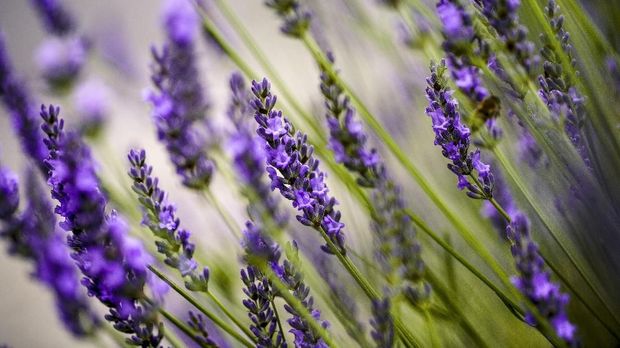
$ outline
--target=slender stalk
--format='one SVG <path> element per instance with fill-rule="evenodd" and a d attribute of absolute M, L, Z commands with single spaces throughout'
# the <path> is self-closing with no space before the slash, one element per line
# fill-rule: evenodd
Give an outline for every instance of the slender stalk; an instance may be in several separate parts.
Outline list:
<path fill-rule="evenodd" d="M 240 328 L 250 339 L 255 337 L 249 328 L 238 320 L 236 316 L 232 314 L 222 302 L 210 291 L 205 294 L 216 304 L 216 305 L 230 320 L 234 322 L 236 326 Z"/>
<path fill-rule="evenodd" d="M 171 323 L 193 341 L 201 347 L 207 348 L 208 346 L 195 337 L 193 330 L 184 323 L 169 312 L 163 308 L 159 308 L 159 312 Z M 169 330 L 168 329 L 165 335 L 174 348 L 180 348 L 186 346 L 178 338 L 172 335 L 168 335 Z"/>
<path fill-rule="evenodd" d="M 231 215 L 229 211 L 223 207 L 221 203 L 212 193 L 209 189 L 202 191 L 202 192 L 207 201 L 214 207 L 220 216 L 221 216 L 230 232 L 238 239 L 240 240 L 242 237 L 240 233 L 241 229 L 240 227 Z"/>
<path fill-rule="evenodd" d="M 429 334 L 431 338 L 431 345 L 433 348 L 437 348 L 442 347 L 439 337 L 438 337 L 436 328 L 434 324 L 434 321 L 428 309 L 424 309 L 423 311 L 426 323 L 427 323 Z"/>
<path fill-rule="evenodd" d="M 285 333 L 282 326 L 281 320 L 279 314 L 279 312 L 277 308 L 274 300 L 273 299 L 269 302 L 271 302 L 271 307 L 273 308 L 277 323 L 278 327 L 278 329 L 282 335 L 283 344 L 288 346 L 288 345 L 286 341 L 286 338 L 284 334 Z"/>
<path fill-rule="evenodd" d="M 319 226 L 316 228 L 341 263 L 368 297 L 370 300 L 377 300 L 381 297 L 379 294 L 372 286 L 361 274 L 357 268 L 349 258 L 341 253 L 328 236 L 326 232 Z M 421 347 L 421 345 L 417 339 L 409 332 L 403 322 L 399 318 L 395 318 L 394 323 L 398 333 L 405 343 L 406 345 L 416 347 Z"/>
<path fill-rule="evenodd" d="M 172 288 L 176 292 L 196 308 L 210 319 L 218 326 L 232 337 L 235 338 L 238 342 L 247 347 L 253 347 L 252 343 L 238 333 L 231 327 L 227 323 L 223 322 L 220 318 L 205 307 L 183 289 L 182 287 L 178 285 L 161 272 L 149 264 L 148 269 Z"/>

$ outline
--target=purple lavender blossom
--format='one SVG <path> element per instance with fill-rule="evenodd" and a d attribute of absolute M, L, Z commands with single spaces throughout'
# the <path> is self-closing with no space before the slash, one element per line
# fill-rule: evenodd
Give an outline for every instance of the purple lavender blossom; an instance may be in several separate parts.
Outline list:
<path fill-rule="evenodd" d="M 487 19 L 492 27 L 496 30 L 506 49 L 513 54 L 514 58 L 523 68 L 528 74 L 532 73 L 538 61 L 538 57 L 534 53 L 534 44 L 527 39 L 527 29 L 519 23 L 518 10 L 520 4 L 520 0 L 474 0 L 482 7 L 482 13 Z"/>
<path fill-rule="evenodd" d="M 5 227 L 0 232 L 0 237 L 7 239 L 9 244 L 9 252 L 33 261 L 35 268 L 33 276 L 52 290 L 60 317 L 67 328 L 72 334 L 78 337 L 82 337 L 91 334 L 98 322 L 79 286 L 77 270 L 69 255 L 69 251 L 63 239 L 62 233 L 55 228 L 56 221 L 51 207 L 43 197 L 43 190 L 34 172 L 29 170 L 27 177 L 27 189 L 28 205 L 26 209 L 21 215 L 17 215 L 17 210 L 19 198 L 16 175 L 4 168 L 0 168 L 0 220 L 5 221 Z"/>
<path fill-rule="evenodd" d="M 152 167 L 146 164 L 146 154 L 144 150 L 131 150 L 128 156 L 131 166 L 128 174 L 133 181 L 132 190 L 137 194 L 144 211 L 143 224 L 147 226 L 159 240 L 155 242 L 158 252 L 166 256 L 164 262 L 169 266 L 178 270 L 182 277 L 188 278 L 185 284 L 189 290 L 207 292 L 208 288 L 209 272 L 208 268 L 204 268 L 202 273 L 196 272 L 198 264 L 193 257 L 195 246 L 189 239 L 191 235 L 189 231 L 180 228 L 180 221 L 176 214 L 176 207 L 166 201 L 166 193 L 158 187 L 158 178 L 152 176 Z"/>
<path fill-rule="evenodd" d="M 64 6 L 60 0 L 31 0 L 32 4 L 39 14 L 47 30 L 58 36 L 63 36 L 71 32 L 75 29 L 75 24 L 74 19 Z"/>
<path fill-rule="evenodd" d="M 39 129 L 40 121 L 28 90 L 23 82 L 18 79 L 11 65 L 6 49 L 4 36 L 0 31 L 0 97 L 11 118 L 13 127 L 19 138 L 24 151 L 36 164 L 45 174 L 46 169 L 43 162 L 47 156 L 47 150 L 43 142 L 41 134 Z"/>
<path fill-rule="evenodd" d="M 540 96 L 554 116 L 565 120 L 565 131 L 574 147 L 575 147 L 587 166 L 591 166 L 587 147 L 582 136 L 581 131 L 586 118 L 585 99 L 568 74 L 564 71 L 558 54 L 566 54 L 572 68 L 576 67 L 576 62 L 573 56 L 573 48 L 570 42 L 570 36 L 563 26 L 564 18 L 554 0 L 550 0 L 545 9 L 545 13 L 552 27 L 557 38 L 561 44 L 563 52 L 555 52 L 550 42 L 551 38 L 543 36 L 544 46 L 541 50 L 541 55 L 545 60 L 543 64 L 543 75 L 539 76 Z"/>
<path fill-rule="evenodd" d="M 263 274 L 259 267 L 255 267 L 256 257 L 261 262 L 266 262 L 267 266 L 278 272 L 277 274 L 282 274 L 282 270 L 279 264 L 280 256 L 279 248 L 268 237 L 264 236 L 258 227 L 248 222 L 244 234 L 245 261 L 248 266 L 241 270 L 241 279 L 245 286 L 243 290 L 247 298 L 242 301 L 248 312 L 248 315 L 252 322 L 250 329 L 257 339 L 257 347 L 287 347 L 283 334 L 280 330 L 278 324 L 277 309 L 273 301 L 278 294 L 276 289 L 274 289 L 268 277 Z"/>
<path fill-rule="evenodd" d="M 53 89 L 63 89 L 72 84 L 78 77 L 86 61 L 88 50 L 88 46 L 85 40 L 79 37 L 66 37 L 60 38 L 56 37 L 52 37 L 47 39 L 41 44 L 37 50 L 35 59 L 39 70 L 46 81 Z"/>
<path fill-rule="evenodd" d="M 194 339 L 201 343 L 201 347 L 218 347 L 215 341 L 212 340 L 207 329 L 207 323 L 203 316 L 199 313 L 194 313 L 193 311 L 189 311 L 189 318 L 190 318 L 187 322 L 190 327 L 195 331 Z"/>
<path fill-rule="evenodd" d="M 506 233 L 512 245 L 511 249 L 519 275 L 512 278 L 512 282 L 523 294 L 529 300 L 534 304 L 540 315 L 550 323 L 557 335 L 569 345 L 573 345 L 577 343 L 576 332 L 577 328 L 567 318 L 566 307 L 569 300 L 568 295 L 560 291 L 560 286 L 551 281 L 549 272 L 545 268 L 545 263 L 539 253 L 538 247 L 531 238 L 529 228 L 529 222 L 526 216 L 518 212 L 512 216 L 512 220 L 506 229 Z M 528 313 L 526 320 L 531 326 L 536 326 L 537 322 L 532 313 Z"/>
<path fill-rule="evenodd" d="M 375 148 L 368 149 L 366 145 L 367 137 L 360 121 L 356 119 L 354 110 L 350 103 L 349 98 L 328 72 L 322 69 L 320 88 L 325 100 L 326 117 L 330 133 L 329 143 L 337 162 L 342 164 L 348 169 L 359 175 L 357 180 L 360 185 L 366 187 L 374 187 L 379 179 L 384 173 L 384 167 Z M 331 63 L 334 64 L 334 56 L 329 52 L 327 55 Z"/>
<path fill-rule="evenodd" d="M 230 86 L 232 95 L 227 114 L 234 125 L 235 129 L 228 142 L 228 149 L 233 159 L 233 164 L 237 174 L 244 186 L 243 190 L 250 201 L 248 209 L 251 217 L 254 221 L 263 221 L 267 223 L 265 219 L 269 218 L 276 227 L 281 228 L 287 224 L 288 217 L 286 213 L 279 208 L 277 198 L 271 192 L 270 185 L 264 181 L 265 165 L 264 141 L 252 132 L 248 123 L 248 119 L 251 114 L 250 101 L 250 94 L 241 75 L 234 73 L 230 79 Z"/>
<path fill-rule="evenodd" d="M 158 320 L 156 312 L 157 302 L 146 301 L 145 288 L 148 280 L 146 267 L 152 260 L 139 241 L 128 236 L 127 226 L 115 212 L 105 216 L 106 199 L 101 190 L 89 149 L 74 132 L 64 133 L 64 121 L 58 117 L 59 109 L 51 106 L 48 108 L 42 107 L 41 113 L 44 123 L 42 128 L 47 136 L 46 143 L 50 152 L 49 158 L 46 162 L 49 168 L 49 177 L 48 182 L 52 188 L 52 195 L 59 203 L 54 212 L 65 219 L 59 225 L 65 230 L 69 232 L 68 243 L 73 252 L 72 256 L 84 276 L 82 283 L 88 290 L 88 295 L 96 297 L 110 309 L 105 318 L 112 323 L 117 330 L 132 336 L 128 340 L 129 344 L 152 347 L 158 346 L 163 337 L 163 326 Z"/>
<path fill-rule="evenodd" d="M 301 262 L 298 255 L 298 250 L 296 242 L 289 243 L 286 250 L 286 257 L 281 264 L 279 246 L 274 242 L 258 227 L 248 222 L 244 231 L 244 247 L 246 254 L 246 262 L 250 264 L 262 263 L 271 269 L 287 287 L 290 292 L 297 298 L 319 324 L 326 329 L 330 324 L 320 318 L 320 311 L 314 308 L 314 301 L 310 293 L 310 288 L 304 283 L 303 275 L 300 271 L 301 267 Z M 294 347 L 312 347 L 327 348 L 326 344 L 319 336 L 308 322 L 293 308 L 285 303 L 284 309 L 293 316 L 287 320 L 292 329 L 289 331 L 295 336 Z M 276 337 L 276 343 L 286 347 L 283 338 Z M 273 337 L 273 332 L 268 332 L 269 337 Z M 269 284 L 269 280 L 263 281 Z"/>
<path fill-rule="evenodd" d="M 326 174 L 319 169 L 319 162 L 313 155 L 313 147 L 307 143 L 307 136 L 299 131 L 295 132 L 292 124 L 283 116 L 281 111 L 274 110 L 277 97 L 271 94 L 269 81 L 265 77 L 260 84 L 253 80 L 251 89 L 255 97 L 251 103 L 255 111 L 255 119 L 259 126 L 257 132 L 265 141 L 265 147 L 267 154 L 267 171 L 272 182 L 272 189 L 278 188 L 285 198 L 292 201 L 293 206 L 302 213 L 296 216 L 302 224 L 324 231 L 339 252 L 345 253 L 343 225 L 340 221 L 341 215 L 339 211 L 334 208 L 338 201 L 328 195 L 328 190 L 325 180 Z M 327 243 L 320 248 L 328 253 L 336 253 Z"/>
<path fill-rule="evenodd" d="M 168 40 L 159 54 L 154 48 L 152 52 L 154 61 L 152 79 L 155 90 L 150 92 L 147 97 L 153 106 L 153 115 L 159 140 L 164 143 L 172 161 L 185 186 L 195 189 L 204 189 L 209 185 L 215 166 L 205 151 L 205 136 L 197 126 L 196 121 L 206 122 L 205 117 L 208 106 L 204 96 L 203 89 L 198 79 L 199 74 L 195 62 L 193 41 L 198 23 L 193 9 L 188 2 L 180 0 L 171 0 L 166 5 L 163 19 Z"/>
<path fill-rule="evenodd" d="M 435 135 L 435 145 L 442 146 L 442 154 L 453 163 L 448 164 L 448 168 L 458 177 L 458 189 L 467 188 L 467 196 L 476 199 L 491 199 L 493 192 L 493 176 L 490 171 L 490 167 L 481 161 L 479 150 L 469 153 L 470 131 L 468 127 L 462 123 L 457 101 L 452 96 L 452 92 L 447 87 L 446 79 L 444 75 L 446 68 L 444 60 L 438 65 L 431 63 L 431 75 L 427 80 L 426 96 L 429 101 L 429 105 L 426 110 L 427 115 L 431 118 Z M 477 178 L 481 185 L 471 183 L 468 178 Z"/>
<path fill-rule="evenodd" d="M 385 298 L 381 300 L 372 300 L 372 316 L 370 323 L 373 329 L 371 336 L 375 342 L 377 347 L 389 348 L 394 346 L 394 326 L 392 317 L 390 311 L 390 302 L 388 298 Z"/>
<path fill-rule="evenodd" d="M 110 92 L 107 86 L 102 82 L 98 80 L 91 80 L 80 84 L 74 92 L 73 99 L 74 104 L 80 116 L 80 128 L 82 133 L 89 136 L 94 136 L 98 134 L 101 129 L 110 110 Z"/>
<path fill-rule="evenodd" d="M 297 0 L 266 0 L 265 3 L 270 8 L 274 9 L 284 22 L 280 28 L 283 33 L 290 36 L 300 38 L 306 33 L 310 25 L 311 15 L 307 10 L 303 9 Z"/>

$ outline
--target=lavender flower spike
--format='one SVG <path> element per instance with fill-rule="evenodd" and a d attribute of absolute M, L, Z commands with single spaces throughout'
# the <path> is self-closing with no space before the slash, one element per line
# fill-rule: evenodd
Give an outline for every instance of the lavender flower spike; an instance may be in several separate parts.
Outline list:
<path fill-rule="evenodd" d="M 529 74 L 533 72 L 535 64 L 538 62 L 538 58 L 534 53 L 534 45 L 531 41 L 527 40 L 527 29 L 519 23 L 518 10 L 520 4 L 520 0 L 475 0 L 482 8 L 482 13 L 487 19 L 492 27 L 496 30 L 506 49 L 510 52 L 525 71 Z"/>
<path fill-rule="evenodd" d="M 59 203 L 55 210 L 64 220 L 59 225 L 69 233 L 68 244 L 74 251 L 72 255 L 84 277 L 82 283 L 88 290 L 89 295 L 97 298 L 110 309 L 105 318 L 112 323 L 117 330 L 130 335 L 128 343 L 145 347 L 158 347 L 163 337 L 163 325 L 159 321 L 157 315 L 157 301 L 147 301 L 145 293 L 147 281 L 155 281 L 148 277 L 147 264 L 151 262 L 151 258 L 139 241 L 129 237 L 126 225 L 115 212 L 105 216 L 106 199 L 101 190 L 89 149 L 74 132 L 64 133 L 64 121 L 59 118 L 59 109 L 52 106 L 48 108 L 42 107 L 41 113 L 44 123 L 42 127 L 47 137 L 46 141 L 50 154 L 46 163 L 49 168 L 49 183 L 52 188 L 52 195 Z M 158 284 L 151 283 L 151 289 L 156 291 L 160 288 Z"/>
<path fill-rule="evenodd" d="M 61 2 L 61 0 L 31 0 L 32 4 L 40 15 L 45 25 L 46 29 L 58 36 L 63 36 L 72 32 L 75 28 L 75 22 L 73 17 L 66 9 Z"/>
<path fill-rule="evenodd" d="M 128 174 L 133 181 L 132 189 L 137 194 L 144 211 L 143 223 L 161 240 L 156 241 L 157 251 L 166 256 L 164 262 L 169 266 L 177 269 L 182 276 L 188 278 L 185 284 L 188 290 L 208 292 L 209 268 L 204 268 L 200 275 L 196 270 L 198 265 L 193 257 L 195 246 L 189 239 L 191 235 L 189 231 L 180 228 L 180 221 L 176 214 L 176 207 L 166 201 L 166 193 L 158 187 L 158 178 L 152 176 L 152 167 L 146 164 L 146 154 L 144 150 L 131 150 L 128 156 L 131 166 Z"/>
<path fill-rule="evenodd" d="M 280 254 L 279 248 L 265 236 L 261 235 L 263 231 L 248 221 L 244 235 L 244 243 L 246 268 L 241 270 L 241 279 L 245 286 L 243 290 L 247 298 L 242 301 L 252 322 L 250 329 L 257 339 L 257 347 L 287 347 L 283 334 L 278 327 L 277 309 L 272 301 L 278 295 L 267 276 L 263 274 L 259 268 L 254 266 L 257 257 L 279 274 L 283 274 L 279 264 Z"/>
<path fill-rule="evenodd" d="M 392 317 L 390 313 L 390 302 L 388 298 L 385 298 L 381 300 L 373 300 L 372 305 L 372 313 L 373 315 L 370 323 L 373 329 L 371 335 L 376 344 L 376 347 L 387 348 L 393 347 L 394 343 L 394 326 Z"/>
<path fill-rule="evenodd" d="M 208 107 L 198 76 L 200 76 L 196 67 L 193 42 L 198 28 L 198 20 L 194 10 L 189 2 L 181 0 L 171 0 L 166 3 L 164 14 L 164 22 L 168 39 L 160 54 L 154 48 L 152 52 L 154 61 L 152 79 L 155 90 L 150 92 L 146 98 L 153 104 L 153 115 L 159 140 L 164 143 L 172 161 L 185 186 L 195 189 L 203 189 L 209 185 L 215 166 L 204 150 L 206 144 L 205 135 L 198 129 L 197 121 L 205 121 L 205 114 Z"/>
<path fill-rule="evenodd" d="M 431 75 L 427 80 L 426 94 L 430 104 L 426 109 L 427 115 L 431 118 L 435 137 L 435 145 L 441 146 L 443 155 L 452 162 L 447 166 L 458 178 L 458 189 L 467 188 L 469 197 L 476 199 L 492 199 L 493 187 L 493 176 L 488 165 L 484 164 L 480 159 L 480 151 L 469 152 L 470 136 L 470 130 L 461 120 L 457 102 L 452 96 L 452 92 L 447 87 L 446 79 L 444 75 L 446 68 L 444 59 L 440 64 L 431 63 Z M 469 180 L 477 179 L 481 184 L 472 184 Z"/>
<path fill-rule="evenodd" d="M 81 290 L 76 266 L 69 255 L 69 250 L 64 240 L 62 232 L 56 229 L 56 221 L 52 208 L 44 198 L 44 192 L 34 172 L 30 170 L 27 175 L 26 195 L 29 201 L 27 209 L 19 216 L 15 214 L 9 218 L 5 213 L 11 211 L 15 212 L 17 207 L 17 186 L 11 173 L 3 169 L 0 172 L 0 220 L 5 220 L 5 227 L 0 233 L 1 237 L 8 239 L 9 245 L 9 252 L 33 261 L 35 268 L 33 276 L 53 291 L 55 301 L 60 317 L 69 331 L 78 338 L 91 334 L 98 323 L 95 314 L 91 309 L 86 297 Z"/>
<path fill-rule="evenodd" d="M 539 253 L 538 247 L 531 238 L 529 230 L 529 221 L 521 212 L 513 214 L 511 223 L 506 227 L 506 233 L 512 245 L 511 249 L 519 275 L 512 278 L 514 284 L 536 307 L 540 315 L 550 323 L 558 337 L 565 341 L 570 346 L 577 344 L 576 331 L 577 327 L 568 320 L 566 308 L 569 298 L 567 294 L 562 293 L 559 286 L 551 281 L 549 272 L 545 268 L 545 263 Z M 529 312 L 525 320 L 531 325 L 536 326 L 536 318 Z"/>
<path fill-rule="evenodd" d="M 257 132 L 265 141 L 265 146 L 267 154 L 267 171 L 272 182 L 272 189 L 278 188 L 283 196 L 292 202 L 293 206 L 301 213 L 296 217 L 302 224 L 321 230 L 326 234 L 340 253 L 345 253 L 343 225 L 340 221 L 341 215 L 339 211 L 334 208 L 337 203 L 335 198 L 329 196 L 327 187 L 324 181 L 327 174 L 319 170 L 319 162 L 313 155 L 313 147 L 307 143 L 307 136 L 299 131 L 295 132 L 293 125 L 283 116 L 281 111 L 274 110 L 277 97 L 271 94 L 269 81 L 265 78 L 261 83 L 253 81 L 251 90 L 254 96 L 251 104 L 255 111 L 255 119 L 259 126 Z M 336 253 L 329 245 L 325 245 L 320 248 L 328 253 Z"/>
<path fill-rule="evenodd" d="M 28 90 L 23 82 L 18 79 L 12 67 L 9 59 L 3 34 L 0 31 L 0 97 L 12 120 L 13 127 L 19 138 L 24 152 L 34 161 L 41 170 L 45 173 L 46 169 L 43 162 L 47 156 L 47 152 L 39 129 L 40 121 L 35 107 Z"/>
<path fill-rule="evenodd" d="M 274 223 L 275 227 L 282 228 L 287 224 L 288 217 L 286 213 L 279 208 L 277 198 L 264 178 L 265 164 L 264 141 L 251 131 L 248 117 L 251 113 L 250 102 L 250 93 L 245 84 L 244 80 L 240 74 L 234 73 L 230 79 L 230 85 L 232 96 L 227 115 L 236 128 L 231 135 L 227 146 L 233 159 L 233 164 L 239 178 L 244 186 L 243 190 L 250 202 L 248 207 L 249 213 L 253 221 L 261 221 Z"/>

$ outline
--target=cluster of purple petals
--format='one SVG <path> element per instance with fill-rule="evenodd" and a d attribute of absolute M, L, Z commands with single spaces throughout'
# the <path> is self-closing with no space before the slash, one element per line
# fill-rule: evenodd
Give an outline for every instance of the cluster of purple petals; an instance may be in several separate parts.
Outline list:
<path fill-rule="evenodd" d="M 294 37 L 302 37 L 308 29 L 310 25 L 311 15 L 307 10 L 303 9 L 298 0 L 266 0 L 265 4 L 269 7 L 276 11 L 277 14 L 281 17 L 284 22 L 280 28 L 284 34 Z"/>
<path fill-rule="evenodd" d="M 390 302 L 388 298 L 384 298 L 384 299 L 372 301 L 372 316 L 370 323 L 373 329 L 371 332 L 371 336 L 377 347 L 389 348 L 394 346 L 394 326 L 393 319 L 390 313 Z"/>
<path fill-rule="evenodd" d="M 88 136 L 93 136 L 97 135 L 103 126 L 106 117 L 110 110 L 110 106 L 109 102 L 110 96 L 110 91 L 104 83 L 98 80 L 89 80 L 79 85 L 76 89 L 73 95 L 73 102 L 80 117 L 80 132 Z"/>
<path fill-rule="evenodd" d="M 56 305 L 61 319 L 69 331 L 76 336 L 80 337 L 90 334 L 98 322 L 80 288 L 77 271 L 61 232 L 55 229 L 56 222 L 52 208 L 43 197 L 43 190 L 34 172 L 29 171 L 27 178 L 27 195 L 29 203 L 25 211 L 21 214 L 17 214 L 19 199 L 17 177 L 11 172 L 4 168 L 0 168 L 0 221 L 4 222 L 5 226 L 0 232 L 0 236 L 8 241 L 10 253 L 33 261 L 35 268 L 33 276 L 53 291 Z"/>
<path fill-rule="evenodd" d="M 458 109 L 458 103 L 452 96 L 452 92 L 447 87 L 447 82 L 444 75 L 446 68 L 444 60 L 439 65 L 431 64 L 431 75 L 427 80 L 426 96 L 429 102 L 426 112 L 431 119 L 435 136 L 435 145 L 441 146 L 443 156 L 451 161 L 448 167 L 458 178 L 458 189 L 468 189 L 467 194 L 470 198 L 481 199 L 487 199 L 492 197 L 493 189 L 493 176 L 490 170 L 490 166 L 482 162 L 480 158 L 480 151 L 469 152 L 470 136 L 470 130 L 462 121 Z M 481 185 L 473 184 L 469 181 L 468 176 L 473 178 L 475 174 Z"/>
<path fill-rule="evenodd" d="M 193 291 L 208 291 L 209 269 L 204 267 L 202 274 L 197 272 L 198 264 L 193 257 L 196 246 L 190 242 L 191 233 L 184 229 L 180 228 L 180 220 L 176 215 L 176 205 L 167 202 L 166 192 L 158 187 L 159 182 L 158 178 L 152 175 L 153 168 L 146 163 L 146 154 L 144 150 L 131 150 L 128 156 L 131 166 L 128 174 L 133 181 L 132 190 L 137 194 L 144 211 L 143 224 L 148 227 L 159 240 L 155 242 L 158 252 L 166 256 L 164 262 L 169 266 L 178 270 L 181 275 L 188 278 L 185 284 L 187 288 Z"/>
<path fill-rule="evenodd" d="M 323 230 L 340 253 L 345 253 L 343 225 L 340 221 L 341 215 L 339 211 L 334 208 L 337 203 L 335 198 L 329 196 L 325 180 L 326 174 L 319 169 L 319 162 L 313 155 L 313 148 L 307 141 L 307 136 L 299 131 L 295 132 L 293 125 L 283 116 L 282 112 L 274 109 L 277 97 L 270 92 L 271 85 L 267 79 L 263 79 L 260 83 L 253 80 L 251 89 L 254 96 L 251 104 L 255 111 L 254 117 L 258 125 L 257 134 L 265 140 L 267 171 L 272 182 L 272 189 L 278 189 L 285 198 L 291 201 L 294 207 L 301 212 L 297 218 L 302 224 Z M 329 254 L 335 252 L 329 245 L 325 245 L 320 248 Z"/>
<path fill-rule="evenodd" d="M 45 168 L 44 161 L 47 156 L 47 150 L 43 142 L 39 127 L 40 121 L 29 92 L 25 85 L 16 75 L 10 62 L 5 43 L 4 36 L 0 32 L 0 98 L 12 119 L 13 127 L 19 138 L 24 151 L 44 172 Z"/>
<path fill-rule="evenodd" d="M 66 87 L 71 85 L 78 77 L 86 61 L 89 48 L 88 42 L 84 38 L 73 36 L 68 37 L 55 37 L 47 38 L 38 48 L 36 54 L 36 62 L 42 76 L 52 88 L 61 90 Z"/>
<path fill-rule="evenodd" d="M 586 117 L 585 98 L 578 90 L 568 75 L 564 73 L 560 59 L 557 55 L 550 43 L 546 42 L 545 46 L 541 49 L 541 55 L 545 60 L 543 64 L 543 75 L 539 76 L 540 89 L 539 94 L 554 116 L 565 118 L 565 130 L 571 142 L 575 147 L 586 164 L 590 165 L 588 151 L 582 138 L 581 131 Z M 550 0 L 544 11 L 562 47 L 563 53 L 567 55 L 572 67 L 575 67 L 576 63 L 573 57 L 573 50 L 568 32 L 563 28 L 564 18 L 559 12 L 559 8 L 554 0 Z M 545 38 L 544 41 L 548 41 L 552 38 Z"/>
<path fill-rule="evenodd" d="M 97 298 L 110 309 L 105 317 L 117 330 L 130 335 L 128 342 L 134 345 L 149 347 L 157 347 L 163 338 L 162 324 L 158 322 L 155 304 L 146 301 L 145 290 L 147 279 L 147 265 L 151 262 L 151 258 L 139 241 L 128 236 L 128 228 L 122 219 L 114 212 L 108 215 L 105 214 L 106 199 L 101 190 L 95 170 L 95 165 L 89 150 L 76 133 L 64 132 L 64 122 L 58 117 L 59 109 L 52 106 L 48 108 L 42 107 L 41 116 L 44 122 L 42 128 L 47 136 L 45 142 L 49 151 L 49 157 L 46 163 L 49 169 L 48 182 L 52 190 L 52 195 L 59 203 L 55 209 L 56 213 L 65 219 L 59 225 L 65 230 L 69 232 L 68 243 L 73 251 L 72 256 L 84 276 L 82 283 L 87 289 L 89 295 Z"/>
<path fill-rule="evenodd" d="M 523 295 L 535 305 L 541 317 L 549 321 L 557 336 L 572 346 L 577 342 L 576 333 L 577 327 L 568 320 L 566 308 L 570 296 L 561 292 L 558 284 L 552 282 L 549 273 L 545 268 L 544 260 L 540 255 L 538 247 L 532 239 L 529 230 L 529 222 L 526 216 L 519 212 L 512 215 L 512 222 L 506 227 L 506 233 L 512 244 L 511 249 L 519 275 L 512 278 L 513 284 L 520 290 Z M 536 325 L 536 320 L 533 314 L 529 313 L 526 317 L 526 321 L 531 325 Z"/>
<path fill-rule="evenodd" d="M 325 114 L 330 134 L 329 144 L 337 162 L 342 164 L 348 169 L 359 175 L 357 180 L 360 185 L 366 187 L 371 187 L 375 186 L 380 177 L 384 175 L 384 167 L 375 148 L 369 150 L 366 145 L 367 138 L 362 125 L 356 118 L 355 111 L 350 104 L 349 98 L 331 75 L 327 71 L 322 70 L 320 88 L 325 100 L 326 114 Z M 334 59 L 332 53 L 328 53 L 328 57 L 333 65 Z"/>
<path fill-rule="evenodd" d="M 246 253 L 246 268 L 241 270 L 241 279 L 245 286 L 243 290 L 247 298 L 243 300 L 243 304 L 246 308 L 250 319 L 252 323 L 250 329 L 257 339 L 257 347 L 265 348 L 270 347 L 288 347 L 282 333 L 278 327 L 278 320 L 275 310 L 273 300 L 277 295 L 277 291 L 272 285 L 268 277 L 264 275 L 258 267 L 253 266 L 254 262 L 253 258 L 259 258 L 258 262 L 266 262 L 267 266 L 276 271 L 279 276 L 283 276 L 283 270 L 279 264 L 281 254 L 277 244 L 272 242 L 268 237 L 264 236 L 258 227 L 248 222 L 244 234 L 244 246 Z"/>
<path fill-rule="evenodd" d="M 215 168 L 213 161 L 208 157 L 205 148 L 206 143 L 204 131 L 198 127 L 203 121 L 208 107 L 200 81 L 194 54 L 194 38 L 197 30 L 198 20 L 196 13 L 189 2 L 180 0 L 172 0 L 166 3 L 164 14 L 164 24 L 167 31 L 167 43 L 159 53 L 153 48 L 153 73 L 151 77 L 155 90 L 150 92 L 147 97 L 154 107 L 152 112 L 159 140 L 164 143 L 172 161 L 185 186 L 195 189 L 202 189 L 208 186 Z"/>
<path fill-rule="evenodd" d="M 314 301 L 310 293 L 310 288 L 304 283 L 303 275 L 300 271 L 301 263 L 298 254 L 298 248 L 296 242 L 290 243 L 286 250 L 286 258 L 280 263 L 280 256 L 279 246 L 274 242 L 258 227 L 248 222 L 244 234 L 244 245 L 247 262 L 262 262 L 267 265 L 289 290 L 311 314 L 314 319 L 324 328 L 330 326 L 328 322 L 320 318 L 320 311 L 314 308 Z M 322 340 L 309 323 L 293 308 L 287 304 L 283 307 L 291 316 L 287 321 L 291 327 L 290 332 L 295 336 L 294 347 L 322 348 L 327 347 L 326 343 Z M 283 339 L 276 337 L 275 342 L 286 346 Z M 273 337 L 273 333 L 269 332 L 269 337 Z"/>
<path fill-rule="evenodd" d="M 286 225 L 288 218 L 287 214 L 278 207 L 278 200 L 271 191 L 270 185 L 264 180 L 265 164 L 264 141 L 255 134 L 250 128 L 248 117 L 252 112 L 249 104 L 250 98 L 250 93 L 245 84 L 244 80 L 240 74 L 234 73 L 230 79 L 230 85 L 232 96 L 227 114 L 235 128 L 229 139 L 228 148 L 232 156 L 234 167 L 239 178 L 245 186 L 244 190 L 249 190 L 249 213 L 254 221 L 264 221 L 267 217 L 278 227 L 282 228 Z"/>
<path fill-rule="evenodd" d="M 520 0 L 474 0 L 481 6 L 483 14 L 498 34 L 507 50 L 512 53 L 514 57 L 528 74 L 532 72 L 538 60 L 534 52 L 534 44 L 527 39 L 527 29 L 519 23 L 518 11 L 520 4 Z"/>
<path fill-rule="evenodd" d="M 218 347 L 218 344 L 210 337 L 208 328 L 209 324 L 205 319 L 200 313 L 194 313 L 193 311 L 189 311 L 189 319 L 187 323 L 194 332 L 194 340 L 200 342 L 201 347 Z"/>
<path fill-rule="evenodd" d="M 58 36 L 63 36 L 72 32 L 75 28 L 74 18 L 72 16 L 62 4 L 61 0 L 31 0 L 32 4 L 38 12 L 45 25 L 47 30 Z"/>

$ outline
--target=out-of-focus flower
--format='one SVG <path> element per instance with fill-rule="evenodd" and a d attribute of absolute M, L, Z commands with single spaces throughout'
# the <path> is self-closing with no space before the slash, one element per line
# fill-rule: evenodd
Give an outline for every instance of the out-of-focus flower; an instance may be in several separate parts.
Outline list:
<path fill-rule="evenodd" d="M 369 321 L 373 329 L 371 336 L 375 342 L 377 347 L 391 348 L 394 344 L 394 326 L 392 317 L 390 313 L 390 302 L 388 298 L 386 298 L 379 300 L 374 300 L 372 303 L 372 319 Z"/>
<path fill-rule="evenodd" d="M 62 90 L 73 84 L 78 77 L 85 63 L 88 52 L 88 45 L 84 39 L 74 36 L 61 38 L 57 37 L 48 38 L 38 47 L 35 58 L 37 65 L 43 77 L 46 81 L 53 89 Z"/>
<path fill-rule="evenodd" d="M 58 36 L 62 36 L 72 32 L 75 28 L 75 22 L 73 17 L 63 5 L 61 0 L 31 0 L 31 2 L 39 14 L 44 23 L 46 29 Z"/>
<path fill-rule="evenodd" d="M 297 0 L 268 0 L 264 3 L 269 7 L 274 9 L 284 22 L 280 28 L 283 33 L 293 37 L 300 37 L 304 35 L 310 26 L 311 14 L 301 6 Z"/>
<path fill-rule="evenodd" d="M 90 136 L 94 136 L 98 134 L 103 126 L 110 110 L 111 97 L 109 88 L 102 82 L 98 80 L 90 80 L 82 83 L 78 86 L 73 95 L 73 101 L 80 118 L 79 124 L 82 133 Z"/>

